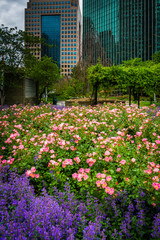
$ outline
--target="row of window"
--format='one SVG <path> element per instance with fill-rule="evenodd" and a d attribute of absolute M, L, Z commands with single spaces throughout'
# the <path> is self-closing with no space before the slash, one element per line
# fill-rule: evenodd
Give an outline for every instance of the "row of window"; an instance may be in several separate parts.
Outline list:
<path fill-rule="evenodd" d="M 56 5 L 70 4 L 72 5 L 70 6 L 77 6 L 77 4 L 69 1 L 61 1 L 63 2 L 59 1 L 60 2 L 37 2 L 39 3 L 35 2 L 36 3 L 32 2 L 32 6 L 36 5 L 34 6 L 39 5 L 53 5 L 51 4 Z"/>
<path fill-rule="evenodd" d="M 65 34 L 63 33 L 68 34 L 66 33 L 70 34 L 73 34 L 73 31 L 67 31 L 69 32 L 65 31 L 62 31 L 62 34 Z M 74 31 L 74 34 L 76 34 L 76 31 Z"/>
<path fill-rule="evenodd" d="M 59 11 L 59 13 L 63 12 L 61 13 L 67 12 L 65 13 L 69 12 L 67 13 L 73 12 L 71 13 L 76 12 L 78 11 L 75 9 L 73 10 L 72 8 L 71 10 L 69 9 L 67 10 L 56 10 L 57 13 Z M 34 14 L 36 12 L 32 11 L 26 11 L 26 14 L 32 14 L 30 13 Z M 55 12 L 53 9 L 53 14 Z M 40 11 L 37 12 L 40 13 Z M 48 10 L 48 12 L 49 12 L 49 11 Z"/>
<path fill-rule="evenodd" d="M 29 19 L 30 20 L 26 19 L 26 22 L 38 22 L 36 21 L 40 22 L 40 19 L 31 19 L 33 20 Z"/>
<path fill-rule="evenodd" d="M 74 63 L 72 62 L 76 63 L 76 61 L 63 61 L 62 59 L 62 63 Z"/>
<path fill-rule="evenodd" d="M 62 42 L 76 42 L 76 39 L 72 40 L 74 39 L 62 39 Z"/>
<path fill-rule="evenodd" d="M 76 18 L 72 19 L 74 18 L 62 18 L 62 21 L 76 21 L 77 19 Z"/>
<path fill-rule="evenodd" d="M 41 24 L 37 23 L 39 24 L 34 23 L 36 24 L 25 24 L 25 26 L 39 26 Z M 38 28 L 37 28 L 38 30 L 40 29 Z"/>
<path fill-rule="evenodd" d="M 26 28 L 26 32 L 27 31 L 33 30 L 31 31 L 36 30 L 40 30 L 39 26 L 38 28 L 34 27 L 36 28 Z M 38 36 L 40 33 L 41 32 L 37 32 Z M 37 34 L 35 32 L 33 33 L 32 31 L 32 34 Z"/>
<path fill-rule="evenodd" d="M 70 68 L 71 67 L 72 68 L 76 66 L 77 65 L 61 65 L 61 68 Z M 73 63 L 73 61 L 70 62 Z"/>
<path fill-rule="evenodd" d="M 76 52 L 72 53 L 74 52 L 62 52 L 62 55 L 76 55 Z"/>
<path fill-rule="evenodd" d="M 60 50 L 64 51 L 68 51 L 66 50 L 71 51 L 69 50 L 73 51 L 73 48 L 63 48 Z M 74 51 L 76 51 L 76 48 L 74 48 Z M 74 53 L 70 54 L 73 55 L 73 54 Z"/>
<path fill-rule="evenodd" d="M 27 28 L 26 31 L 30 31 L 28 32 L 30 35 L 40 35 L 40 32 L 30 32 L 32 30 L 33 31 L 34 29 Z"/>
<path fill-rule="evenodd" d="M 76 29 L 75 25 L 74 28 L 72 25 L 71 27 L 70 26 L 66 27 L 62 27 L 62 30 L 66 29 L 64 30 L 68 29 L 69 30 L 72 29 L 70 30 L 74 29 L 76 30 Z"/>
<path fill-rule="evenodd" d="M 74 14 L 61 14 L 61 17 L 74 17 L 72 16 L 76 17 L 77 14 L 76 13 Z M 37 18 L 38 17 L 39 19 L 40 15 L 27 15 L 24 17 L 29 18 Z M 40 11 L 36 12 L 34 13 L 40 13 Z M 76 19 L 77 18 L 75 18 L 75 19 Z"/>
<path fill-rule="evenodd" d="M 58 2 L 37 2 L 39 3 L 35 2 L 36 3 L 32 2 L 32 5 L 43 5 L 44 3 L 44 5 L 48 4 L 46 5 L 53 4 L 70 4 L 70 1 L 61 1 L 63 2 L 60 1 Z"/>
<path fill-rule="evenodd" d="M 72 44 L 62 44 L 62 47 L 66 46 L 64 47 L 70 46 L 68 47 L 72 46 L 76 46 L 76 43 Z"/>
<path fill-rule="evenodd" d="M 76 59 L 76 57 L 75 55 L 74 58 L 73 57 L 73 56 L 69 57 L 71 56 L 65 57 L 62 56 L 62 59 L 71 59 Z"/>
<path fill-rule="evenodd" d="M 75 22 L 67 22 L 63 23 L 62 21 L 62 25 L 77 25 L 77 23 Z"/>
<path fill-rule="evenodd" d="M 62 69 L 62 72 L 72 72 L 72 69 Z M 68 75 L 70 75 L 69 73 Z"/>
<path fill-rule="evenodd" d="M 25 26 L 40 26 L 40 23 L 33 23 L 32 24 L 28 23 L 30 24 L 26 23 Z M 63 35 L 62 36 L 62 38 L 67 38 L 67 36 L 68 35 Z M 72 33 L 70 34 L 73 34 L 73 31 L 68 31 L 68 33 L 68 34 Z M 69 39 L 70 37 L 73 38 L 73 35 L 69 35 L 68 36 Z M 64 34 L 64 31 L 62 31 L 62 34 L 63 34 Z M 76 34 L 76 31 L 74 31 L 74 34 Z M 76 35 L 74 35 L 74 38 L 76 38 Z M 66 34 L 67 32 L 66 30 L 65 33 Z M 27 21 L 26 20 L 26 22 L 27 22 Z M 39 31 L 39 28 L 38 29 Z"/>
<path fill-rule="evenodd" d="M 76 38 L 76 35 L 62 35 L 62 38 L 74 38 L 72 37 Z"/>
<path fill-rule="evenodd" d="M 66 23 L 62 22 L 62 25 L 76 25 L 78 23 L 74 22 L 75 23 L 71 22 L 64 22 Z"/>
<path fill-rule="evenodd" d="M 69 29 L 74 30 L 72 29 L 76 30 L 76 27 L 74 26 L 75 27 L 71 26 L 72 27 L 69 26 L 67 27 L 62 27 L 62 30 L 66 29 L 65 30 L 71 30 Z M 39 18 L 38 20 L 34 19 L 34 21 L 32 18 L 32 21 L 31 20 L 27 20 L 25 21 L 26 23 L 26 27 L 28 22 L 36 22 L 38 21 L 39 22 Z M 39 26 L 39 23 L 38 24 L 34 23 L 36 24 L 32 24 L 32 26 Z M 71 34 L 69 33 L 73 34 L 73 31 L 69 32 L 71 31 L 68 31 L 68 34 Z M 67 31 L 64 32 L 63 30 L 62 33 L 63 35 L 65 33 L 66 35 Z M 74 31 L 74 34 L 76 34 L 76 31 Z M 69 23 L 68 25 L 70 25 Z M 29 26 L 29 25 L 28 24 L 28 26 Z"/>
<path fill-rule="evenodd" d="M 26 28 L 26 31 L 30 31 L 33 30 L 31 31 L 38 30 L 39 31 L 40 30 L 39 26 L 38 28 L 34 27 L 36 28 Z M 71 42 L 76 42 L 76 40 L 75 38 L 74 41 L 73 40 L 73 39 L 67 39 L 69 40 L 65 39 L 66 40 L 62 39 L 62 42 Z M 40 32 L 30 32 L 30 34 L 38 34 L 39 36 Z M 31 25 L 29 24 L 28 24 L 29 27 Z M 62 44 L 63 47 L 65 45 L 63 44 Z M 70 45 L 69 43 L 68 46 L 70 46 Z M 73 45 L 76 46 L 76 44 Z M 25 25 L 27 26 L 27 24 Z M 75 36 L 76 38 L 76 35 Z M 66 45 L 68 44 L 65 44 Z M 72 46 L 72 43 L 71 45 Z"/>
<path fill-rule="evenodd" d="M 32 10 L 36 9 L 34 10 L 39 9 L 53 9 L 51 8 L 56 9 L 61 9 L 62 7 L 62 9 L 66 8 L 70 8 L 70 5 L 66 6 L 52 6 L 48 7 L 50 6 L 45 7 L 47 6 L 36 7 L 32 7 Z"/>

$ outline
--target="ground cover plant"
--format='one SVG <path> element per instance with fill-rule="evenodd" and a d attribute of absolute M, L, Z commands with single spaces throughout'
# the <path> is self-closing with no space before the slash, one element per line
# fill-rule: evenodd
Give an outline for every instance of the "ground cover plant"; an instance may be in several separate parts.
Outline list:
<path fill-rule="evenodd" d="M 160 185 L 159 181 L 160 175 L 160 109 L 154 105 L 139 109 L 134 105 L 128 107 L 122 104 L 112 104 L 84 107 L 60 108 L 49 105 L 31 106 L 15 105 L 1 109 L 0 116 L 0 161 L 2 190 L 1 191 L 1 222 L 8 223 L 2 225 L 1 229 L 4 233 L 11 230 L 11 225 L 19 226 L 20 234 L 25 238 L 16 238 L 16 232 L 11 239 L 32 239 L 34 237 L 23 233 L 33 234 L 35 239 L 48 239 L 85 239 L 106 239 L 107 235 L 111 239 L 157 239 L 160 235 Z M 68 206 L 68 214 L 74 214 L 72 223 L 65 220 L 65 231 L 60 223 L 66 214 L 64 206 Z M 47 218 L 52 228 L 51 232 L 43 226 Z M 57 215 L 51 211 L 54 205 L 61 212 Z M 28 217 L 32 212 L 35 217 L 32 225 Z M 24 189 L 21 184 L 17 193 L 14 189 L 24 180 Z M 57 229 L 58 235 L 52 236 L 53 229 Z M 26 220 L 33 230 L 29 227 L 25 229 Z M 84 203 L 83 211 L 77 207 Z M 1 239 L 8 239 L 6 235 L 0 235 Z M 22 214 L 21 209 L 26 209 L 26 215 Z M 15 167 L 18 175 L 14 175 L 9 171 L 15 172 Z M 70 205 L 67 197 L 72 195 Z M 43 212 L 42 205 L 47 202 Z M 4 171 L 9 165 L 11 170 Z M 35 207 L 39 205 L 39 214 Z M 55 224 L 52 214 L 57 219 Z M 34 193 L 31 189 L 32 184 L 34 188 Z M 38 228 L 34 226 L 39 222 Z M 91 202 L 89 208 L 87 202 Z M 75 227 L 74 221 L 78 222 Z"/>

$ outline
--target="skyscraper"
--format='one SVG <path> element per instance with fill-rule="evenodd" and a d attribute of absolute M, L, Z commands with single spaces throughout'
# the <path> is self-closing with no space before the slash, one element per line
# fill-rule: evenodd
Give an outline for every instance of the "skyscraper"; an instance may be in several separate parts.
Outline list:
<path fill-rule="evenodd" d="M 65 75 L 70 75 L 73 68 L 78 62 L 80 57 L 81 39 L 81 15 L 78 0 L 70 0 L 64 1 L 58 0 L 54 1 L 44 0 L 30 0 L 27 4 L 27 8 L 25 10 L 25 30 L 34 35 L 45 39 L 45 42 L 50 46 L 46 46 L 46 44 L 41 45 L 41 52 L 34 52 L 35 56 L 39 59 L 45 55 L 53 58 L 53 60 L 57 62 L 57 64 Z"/>
<path fill-rule="evenodd" d="M 118 64 L 122 63 L 122 61 L 137 57 L 146 60 L 150 59 L 154 52 L 160 51 L 160 0 L 90 0 L 83 0 L 83 57 L 92 59 L 92 63 L 96 63 L 98 57 L 100 57 L 103 63 L 107 63 Z"/>

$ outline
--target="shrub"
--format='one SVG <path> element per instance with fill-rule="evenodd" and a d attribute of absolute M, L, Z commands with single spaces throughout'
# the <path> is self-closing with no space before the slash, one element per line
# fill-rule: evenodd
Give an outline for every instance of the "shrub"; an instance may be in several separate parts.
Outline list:
<path fill-rule="evenodd" d="M 68 183 L 66 183 L 64 191 L 60 191 L 54 187 L 52 196 L 47 193 L 45 188 L 39 197 L 36 197 L 33 190 L 26 175 L 18 176 L 15 172 L 11 172 L 8 167 L 4 167 L 0 173 L 0 182 L 1 186 L 0 195 L 0 239 L 58 239 L 85 239 L 87 240 L 96 239 L 158 239 L 160 236 L 159 221 L 160 223 L 160 208 L 149 205 L 143 198 L 145 194 L 141 189 L 139 192 L 139 197 L 135 199 L 129 197 L 126 191 L 122 192 L 118 192 L 115 198 L 111 196 L 106 197 L 103 204 L 96 198 L 86 195 L 86 201 L 84 202 L 76 197 L 70 190 Z"/>

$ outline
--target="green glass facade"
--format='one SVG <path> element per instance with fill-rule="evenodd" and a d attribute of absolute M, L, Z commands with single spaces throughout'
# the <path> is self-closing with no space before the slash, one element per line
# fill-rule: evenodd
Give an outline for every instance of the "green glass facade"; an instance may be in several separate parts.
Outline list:
<path fill-rule="evenodd" d="M 48 57 L 52 57 L 57 64 L 60 69 L 60 45 L 61 27 L 61 16 L 59 15 L 55 15 L 53 16 L 41 16 L 41 34 L 42 38 L 44 38 L 46 42 L 46 44 L 42 44 L 41 49 L 41 56 L 47 55 Z M 53 47 L 48 47 L 50 46 L 55 46 Z"/>
<path fill-rule="evenodd" d="M 122 63 L 122 61 L 137 57 L 138 58 L 142 58 L 144 60 L 150 59 L 154 52 L 160 51 L 160 0 L 113 0 L 83 0 L 83 57 L 89 59 L 92 63 L 96 63 L 98 58 L 102 58 L 101 59 L 104 65 L 113 64 L 118 64 Z"/>

